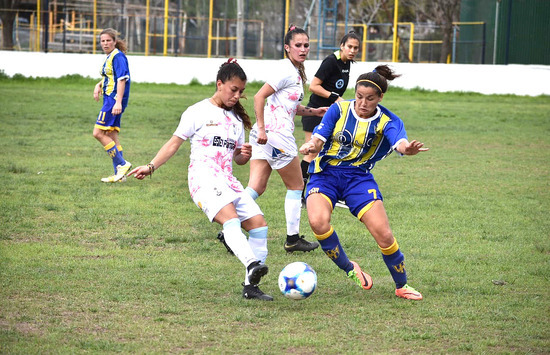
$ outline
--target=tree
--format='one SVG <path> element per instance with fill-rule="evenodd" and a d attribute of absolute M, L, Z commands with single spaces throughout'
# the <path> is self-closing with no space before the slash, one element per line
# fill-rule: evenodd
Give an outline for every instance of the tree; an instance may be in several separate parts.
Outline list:
<path fill-rule="evenodd" d="M 422 17 L 433 22 L 442 28 L 442 47 L 439 62 L 446 63 L 449 56 L 450 56 L 452 49 L 453 22 L 458 22 L 460 18 L 460 12 L 461 0 L 401 0 L 403 5 L 411 8 L 413 12 L 417 14 L 417 18 Z"/>
<path fill-rule="evenodd" d="M 16 11 L 18 8 L 21 0 L 0 0 L 0 19 L 2 23 L 2 40 L 3 45 L 1 49 L 6 50 L 13 50 L 14 45 L 13 41 L 13 37 L 14 23 L 16 16 Z"/>
<path fill-rule="evenodd" d="M 355 19 L 355 20 L 368 25 L 377 19 L 376 23 L 384 21 L 380 17 L 379 11 L 389 0 L 360 0 L 355 2 L 351 3 L 349 13 L 351 18 Z"/>

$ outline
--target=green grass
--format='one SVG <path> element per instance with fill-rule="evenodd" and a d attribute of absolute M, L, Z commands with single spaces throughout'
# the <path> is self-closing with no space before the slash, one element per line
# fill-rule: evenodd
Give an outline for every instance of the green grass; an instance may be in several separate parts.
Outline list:
<path fill-rule="evenodd" d="M 392 295 L 394 286 L 375 243 L 361 224 L 344 209 L 336 209 L 332 221 L 350 258 L 359 262 L 374 277 L 374 289 L 365 292 L 347 279 L 321 251 L 289 256 L 283 250 L 285 230 L 283 207 L 284 186 L 275 172 L 264 195 L 258 200 L 269 224 L 269 272 L 261 288 L 276 297 L 274 303 L 248 301 L 241 298 L 243 267 L 215 238 L 219 227 L 210 223 L 193 203 L 187 189 L 188 143 L 164 166 L 143 182 L 131 178 L 124 184 L 101 184 L 98 179 L 111 173 L 111 162 L 91 133 L 100 105 L 92 99 L 94 80 L 73 76 L 60 79 L 30 79 L 0 75 L 0 176 L 2 180 L 0 210 L 0 353 L 21 354 L 54 353 L 260 353 L 264 354 L 421 353 L 550 353 L 550 302 L 547 292 L 550 282 L 550 101 L 549 97 L 488 96 L 468 93 L 441 93 L 391 88 L 382 102 L 403 118 L 410 138 L 424 141 L 431 151 L 414 157 L 391 156 L 378 164 L 373 171 L 384 197 L 391 225 L 405 255 L 410 284 L 424 294 L 423 302 L 407 302 Z M 182 112 L 191 104 L 214 93 L 212 86 L 133 84 L 130 104 L 124 116 L 121 137 L 126 158 L 135 165 L 147 163 L 175 130 Z M 300 260 L 309 263 L 318 272 L 318 288 L 311 298 L 300 302 L 286 299 L 278 292 L 277 274 L 288 263 Z M 249 166 L 235 166 L 235 173 L 246 185 Z M 312 239 L 306 216 L 303 210 L 301 230 Z M 251 83 L 245 92 L 252 98 L 260 84 Z M 301 125 L 297 118 L 296 138 L 303 140 Z M 249 112 L 253 113 L 251 98 L 245 102 Z"/>

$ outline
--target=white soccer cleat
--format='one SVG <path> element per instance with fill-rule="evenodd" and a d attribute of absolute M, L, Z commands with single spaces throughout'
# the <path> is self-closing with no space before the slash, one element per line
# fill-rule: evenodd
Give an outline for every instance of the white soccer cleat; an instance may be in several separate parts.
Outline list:
<path fill-rule="evenodd" d="M 131 163 L 127 161 L 126 164 L 117 166 L 117 173 L 114 175 L 104 178 L 101 179 L 101 181 L 106 183 L 125 182 L 126 180 L 126 175 L 130 169 L 131 169 L 132 165 Z"/>

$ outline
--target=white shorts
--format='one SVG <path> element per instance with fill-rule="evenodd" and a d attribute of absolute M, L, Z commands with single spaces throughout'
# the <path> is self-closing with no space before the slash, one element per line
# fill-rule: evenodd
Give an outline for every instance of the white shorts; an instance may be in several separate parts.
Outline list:
<path fill-rule="evenodd" d="M 192 197 L 194 202 L 206 215 L 211 222 L 212 222 L 221 209 L 230 203 L 234 204 L 239 220 L 242 222 L 251 218 L 257 215 L 264 215 L 258 205 L 246 191 L 238 192 L 233 190 L 226 183 L 221 183 L 219 184 L 208 184 L 196 190 Z"/>
<path fill-rule="evenodd" d="M 268 142 L 264 145 L 258 144 L 256 138 L 254 128 L 250 134 L 250 143 L 252 147 L 252 151 L 251 160 L 266 160 L 273 170 L 277 170 L 281 169 L 288 165 L 297 155 L 297 147 L 293 138 L 291 142 L 287 139 L 279 139 L 283 136 L 269 132 L 268 135 Z"/>

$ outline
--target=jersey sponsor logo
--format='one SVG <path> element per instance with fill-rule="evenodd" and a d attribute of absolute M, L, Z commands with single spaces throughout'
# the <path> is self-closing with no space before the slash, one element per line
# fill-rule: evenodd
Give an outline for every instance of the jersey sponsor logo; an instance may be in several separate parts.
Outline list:
<path fill-rule="evenodd" d="M 220 124 L 217 122 L 212 121 L 214 120 L 210 120 L 207 124 L 206 122 L 206 126 L 209 127 L 213 126 L 217 126 Z"/>
<path fill-rule="evenodd" d="M 219 136 L 214 136 L 212 143 L 213 146 L 219 147 L 223 147 L 227 148 L 231 150 L 234 150 L 236 146 L 236 144 L 235 140 L 229 138 L 225 140 Z"/>
<path fill-rule="evenodd" d="M 344 84 L 344 80 L 343 79 L 339 79 L 335 84 L 336 88 L 339 89 L 343 88 Z"/>
<path fill-rule="evenodd" d="M 342 69 L 342 73 L 344 74 L 349 72 L 349 69 Z"/>

